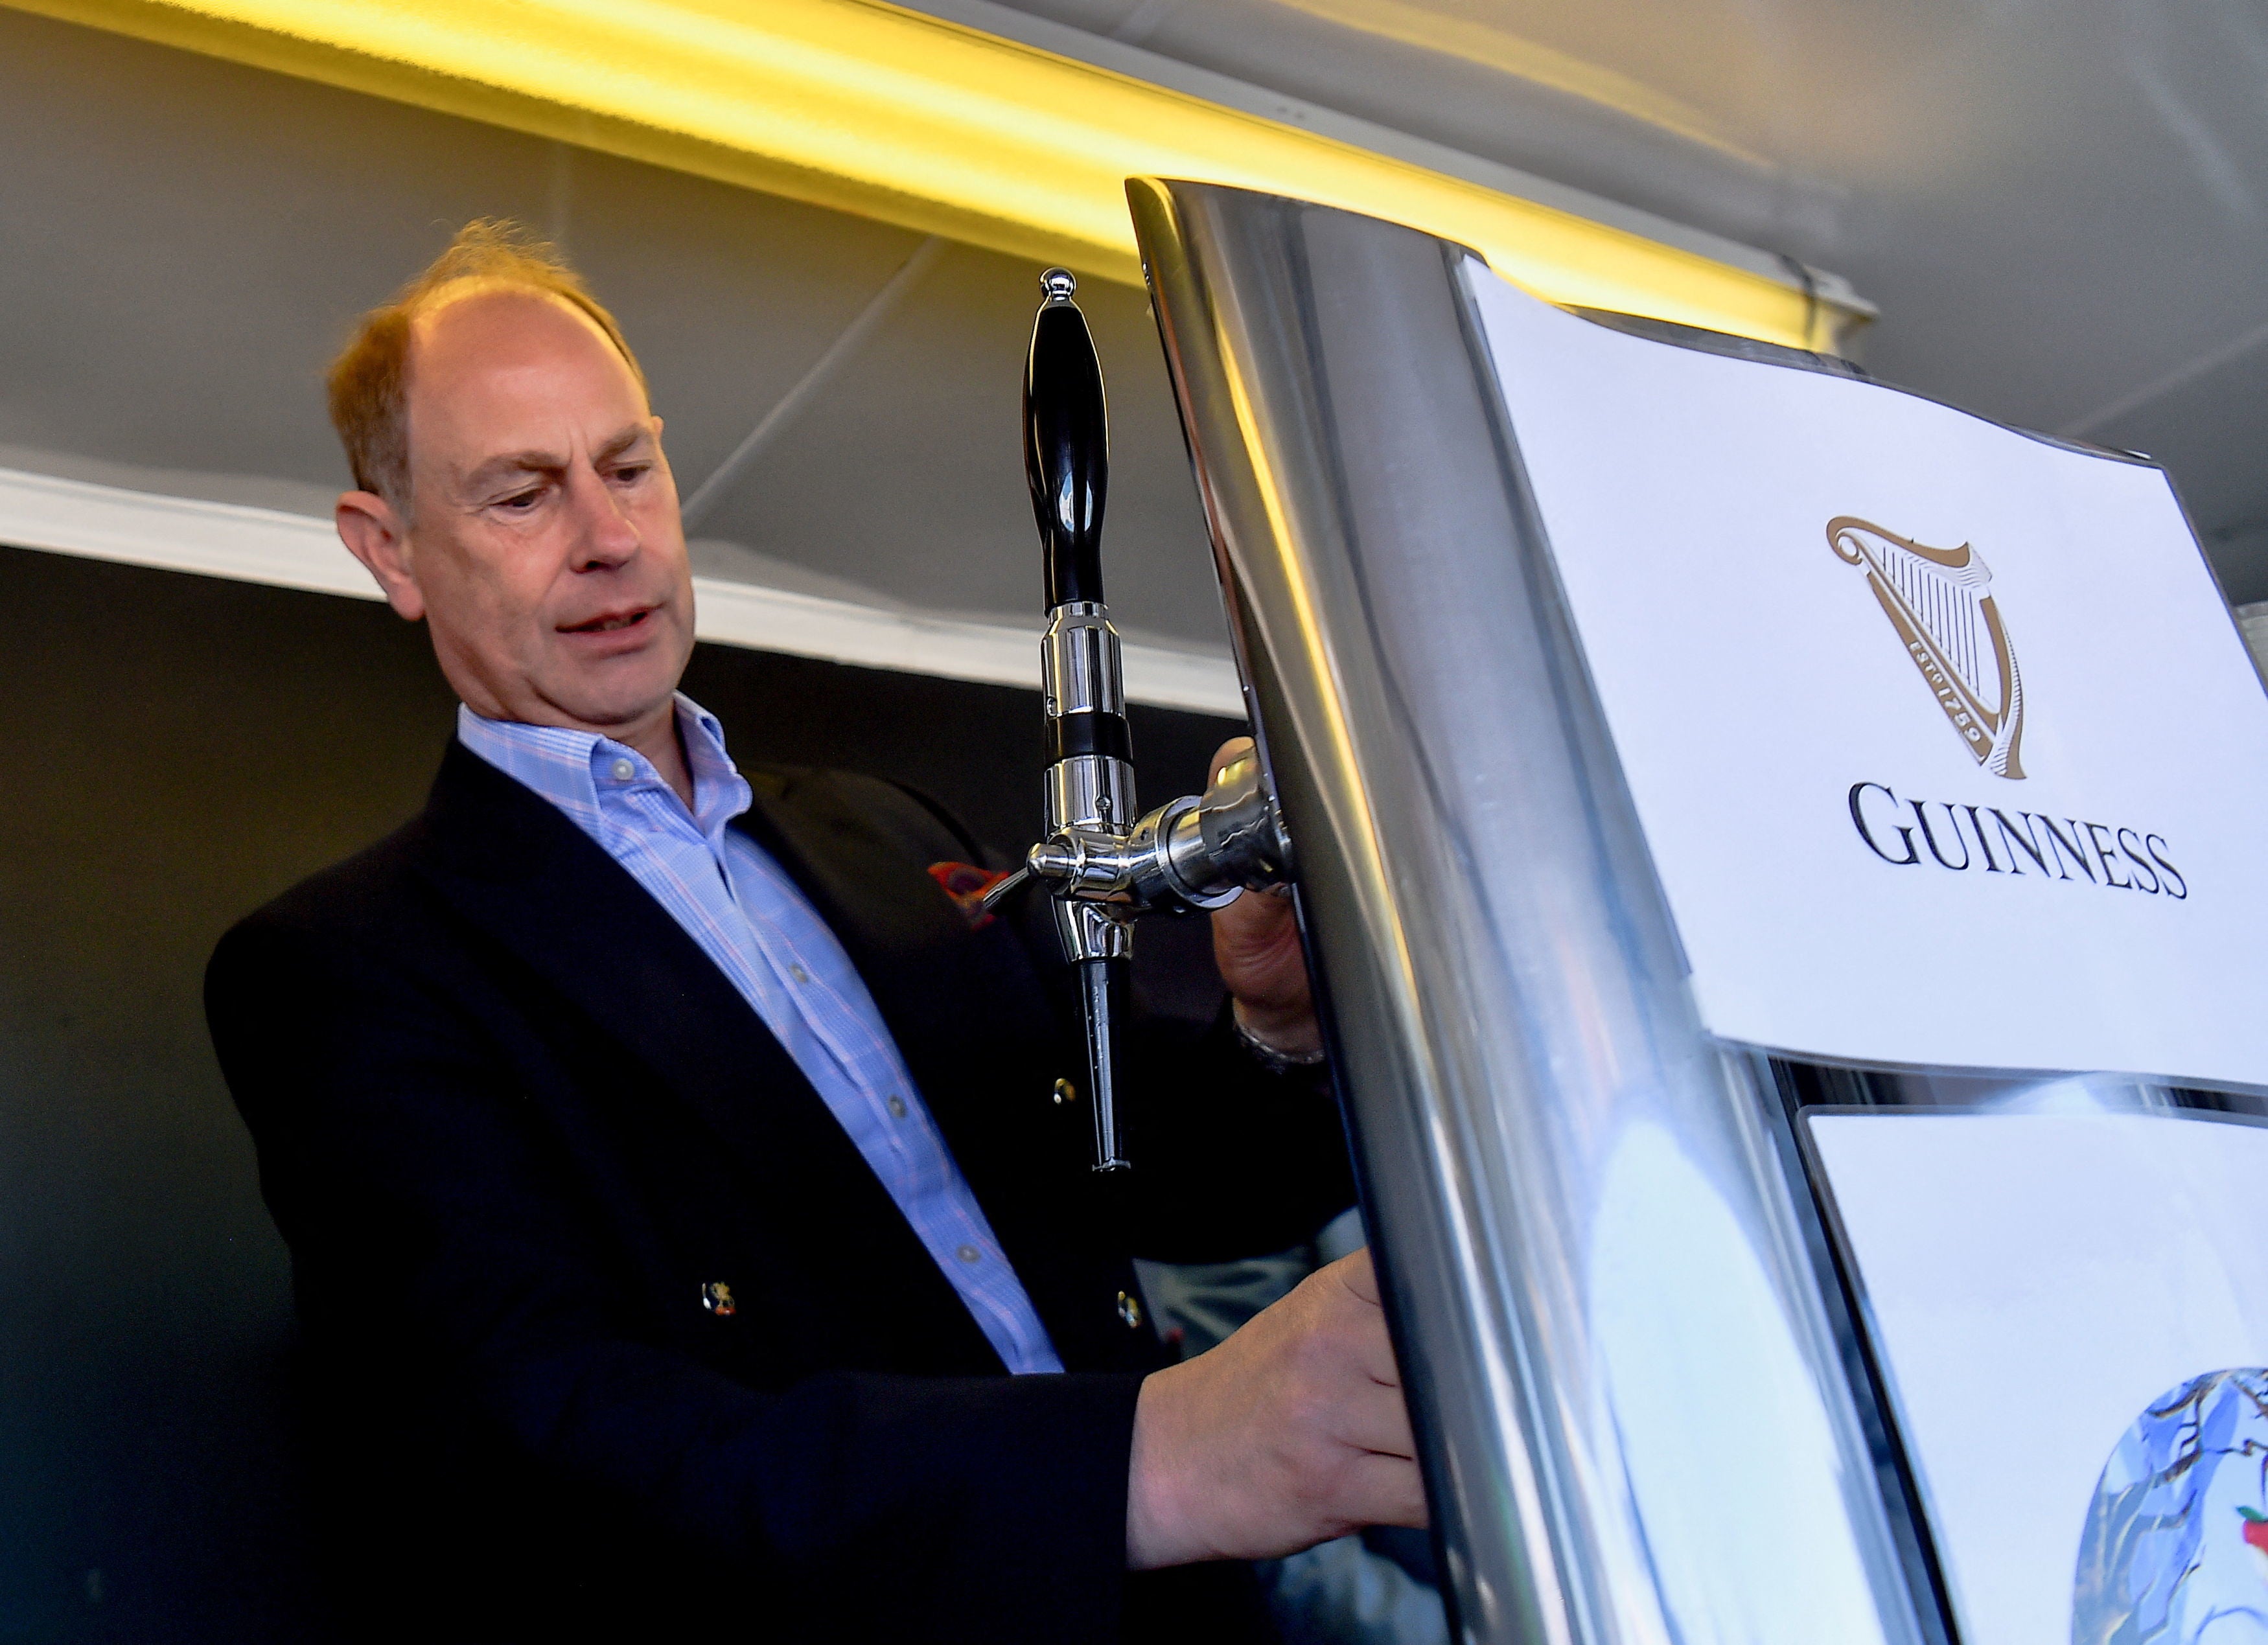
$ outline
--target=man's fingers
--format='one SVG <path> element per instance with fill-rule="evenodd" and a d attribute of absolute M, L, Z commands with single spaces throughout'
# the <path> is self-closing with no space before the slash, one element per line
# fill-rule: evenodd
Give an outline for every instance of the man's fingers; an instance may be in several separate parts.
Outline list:
<path fill-rule="evenodd" d="M 1350 1463 L 1343 1480 L 1344 1494 L 1340 1504 L 1353 1523 L 1394 1525 L 1422 1530 L 1429 1523 L 1421 1476 L 1415 1462 L 1400 1457 L 1370 1453 Z"/>
<path fill-rule="evenodd" d="M 1369 1249 L 1366 1246 L 1318 1271 L 1319 1274 L 1330 1276 L 1365 1303 L 1374 1308 L 1380 1306 L 1381 1299 Z"/>
<path fill-rule="evenodd" d="M 1145 1380 L 1137 1407 L 1129 1484 L 1128 1555 L 1135 1568 L 1216 1557 L 1273 1557 L 1366 1524 L 1422 1526 L 1426 1515 L 1409 1421 L 1366 1251 L 1319 1271 L 1211 1352 Z"/>
<path fill-rule="evenodd" d="M 1322 1310 L 1340 1351 L 1351 1356 L 1362 1373 L 1373 1382 L 1398 1391 L 1401 1378 L 1385 1324 L 1369 1253 L 1366 1247 L 1311 1274 L 1301 1289 L 1313 1289 L 1314 1304 Z"/>
<path fill-rule="evenodd" d="M 1347 1402 L 1341 1414 L 1336 1433 L 1343 1443 L 1360 1451 L 1408 1459 L 1415 1456 L 1414 1440 L 1405 1406 L 1398 1391 L 1374 1384 L 1369 1389 Z"/>
<path fill-rule="evenodd" d="M 1226 928 L 1233 940 L 1256 948 L 1280 942 L 1294 924 L 1293 907 L 1286 896 L 1276 894 L 1272 889 L 1259 895 L 1241 895 L 1215 912 L 1216 928 Z"/>

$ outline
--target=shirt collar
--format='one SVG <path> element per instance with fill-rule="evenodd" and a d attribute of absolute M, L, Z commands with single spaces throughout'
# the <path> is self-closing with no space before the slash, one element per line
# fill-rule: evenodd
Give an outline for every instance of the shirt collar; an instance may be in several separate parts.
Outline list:
<path fill-rule="evenodd" d="M 458 739 L 474 753 L 556 805 L 588 830 L 604 820 L 622 824 L 634 810 L 625 804 L 632 794 L 659 794 L 682 817 L 684 806 L 644 754 L 609 737 L 574 729 L 485 718 L 460 702 L 458 713 Z M 686 694 L 674 694 L 677 731 L 694 780 L 695 806 L 688 819 L 712 842 L 730 821 L 750 807 L 753 793 L 731 760 L 718 720 Z"/>

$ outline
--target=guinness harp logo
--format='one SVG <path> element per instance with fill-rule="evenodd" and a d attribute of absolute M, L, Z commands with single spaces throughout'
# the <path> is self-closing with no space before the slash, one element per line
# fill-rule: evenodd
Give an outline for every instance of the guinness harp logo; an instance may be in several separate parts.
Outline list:
<path fill-rule="evenodd" d="M 1865 568 L 1868 585 L 1946 716 L 1979 764 L 1998 775 L 2014 780 L 2025 776 L 2018 758 L 2024 703 L 2018 668 L 1990 588 L 1991 571 L 1969 544 L 1948 550 L 1923 546 L 1853 517 L 1837 517 L 1826 528 L 1830 548 L 1844 562 Z"/>

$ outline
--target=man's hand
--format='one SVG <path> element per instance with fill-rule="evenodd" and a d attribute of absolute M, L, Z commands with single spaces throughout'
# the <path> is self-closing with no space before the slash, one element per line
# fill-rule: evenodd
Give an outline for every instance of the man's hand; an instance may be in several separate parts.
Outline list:
<path fill-rule="evenodd" d="M 1214 1559 L 1277 1558 L 1370 1524 L 1425 1525 L 1426 1512 L 1409 1424 L 1366 1249 L 1320 1270 L 1218 1347 L 1181 1365 L 1152 1374 L 1141 1384 L 1133 1431 L 1127 1531 L 1129 1567 L 1137 1570 Z"/>
<path fill-rule="evenodd" d="M 1211 915 L 1216 962 L 1233 1000 L 1237 1018 L 1249 1034 L 1285 1055 L 1306 1061 L 1322 1048 L 1300 942 L 1290 900 L 1283 895 L 1247 893 Z M 1215 753 L 1210 769 L 1214 772 L 1252 747 L 1252 738 L 1240 738 L 1226 743 Z"/>

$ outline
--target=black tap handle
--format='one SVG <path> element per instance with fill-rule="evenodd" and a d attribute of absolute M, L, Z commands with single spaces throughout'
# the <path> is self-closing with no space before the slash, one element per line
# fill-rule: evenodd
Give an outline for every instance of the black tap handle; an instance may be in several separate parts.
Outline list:
<path fill-rule="evenodd" d="M 1099 549 L 1108 470 L 1106 407 L 1101 367 L 1086 320 L 1072 297 L 1077 283 L 1067 270 L 1051 268 L 1041 279 L 1048 298 L 1035 319 L 1025 378 L 1024 417 L 1027 471 L 1044 554 L 1047 602 L 1049 611 L 1066 603 L 1104 601 Z"/>

